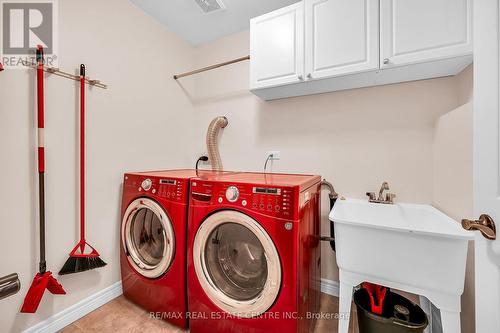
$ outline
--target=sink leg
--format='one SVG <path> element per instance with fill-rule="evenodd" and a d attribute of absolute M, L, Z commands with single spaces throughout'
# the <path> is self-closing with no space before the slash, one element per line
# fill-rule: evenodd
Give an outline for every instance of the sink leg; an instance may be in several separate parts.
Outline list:
<path fill-rule="evenodd" d="M 353 286 L 341 281 L 340 284 L 339 307 L 339 328 L 338 333 L 348 333 L 349 325 L 349 320 L 351 316 L 351 306 L 353 294 Z M 445 333 L 447 332 L 442 332 Z"/>
<path fill-rule="evenodd" d="M 443 333 L 460 333 L 461 331 L 460 316 L 460 312 L 456 312 L 444 310 L 440 310 L 441 314 L 441 318 Z"/>

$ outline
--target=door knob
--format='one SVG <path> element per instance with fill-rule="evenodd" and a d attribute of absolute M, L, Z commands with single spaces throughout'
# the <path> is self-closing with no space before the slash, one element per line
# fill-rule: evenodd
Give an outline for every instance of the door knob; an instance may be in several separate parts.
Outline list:
<path fill-rule="evenodd" d="M 387 65 L 388 63 L 389 65 L 390 60 L 387 58 L 386 57 L 383 61 L 383 64 Z"/>
<path fill-rule="evenodd" d="M 472 220 L 464 219 L 461 221 L 462 227 L 466 230 L 479 230 L 484 237 L 490 240 L 496 240 L 496 229 L 495 224 L 493 220 L 490 216 L 486 214 L 482 214 L 478 220 Z"/>

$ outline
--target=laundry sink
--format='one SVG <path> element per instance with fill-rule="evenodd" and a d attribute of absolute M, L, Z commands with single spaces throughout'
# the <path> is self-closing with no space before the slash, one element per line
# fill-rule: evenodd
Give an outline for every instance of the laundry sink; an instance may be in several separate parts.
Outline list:
<path fill-rule="evenodd" d="M 340 312 L 349 312 L 353 287 L 364 281 L 375 283 L 425 296 L 441 310 L 450 332 L 459 327 L 460 296 L 463 292 L 468 241 L 473 239 L 473 234 L 462 229 L 460 224 L 430 205 L 404 204 L 389 204 L 371 203 L 361 200 L 338 200 L 329 216 L 335 225 L 336 257 L 340 273 Z M 347 327 L 345 323 L 340 323 L 339 332 L 342 333 Z"/>

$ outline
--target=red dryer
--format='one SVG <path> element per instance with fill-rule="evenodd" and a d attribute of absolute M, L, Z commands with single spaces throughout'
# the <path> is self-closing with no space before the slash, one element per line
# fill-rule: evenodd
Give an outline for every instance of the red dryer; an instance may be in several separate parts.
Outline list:
<path fill-rule="evenodd" d="M 191 333 L 217 332 L 222 333 L 313 332 L 316 314 L 319 310 L 320 290 L 320 176 L 252 173 L 236 173 L 203 179 L 191 178 L 188 231 L 188 303 Z"/>
<path fill-rule="evenodd" d="M 123 186 L 120 253 L 121 271 L 124 296 L 147 310 L 179 327 L 186 328 L 188 324 L 186 316 L 187 307 L 186 284 L 186 246 L 188 191 L 190 178 L 200 176 L 208 176 L 215 173 L 208 171 L 182 170 L 163 171 L 125 174 Z"/>

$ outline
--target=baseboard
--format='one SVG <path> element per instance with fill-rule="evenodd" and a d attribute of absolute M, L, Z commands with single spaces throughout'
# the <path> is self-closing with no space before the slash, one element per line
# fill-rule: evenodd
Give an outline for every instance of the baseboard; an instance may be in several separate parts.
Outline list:
<path fill-rule="evenodd" d="M 325 293 L 332 296 L 338 297 L 339 295 L 339 283 L 340 282 L 327 279 L 321 278 L 321 292 Z"/>
<path fill-rule="evenodd" d="M 86 315 L 92 311 L 114 299 L 122 294 L 122 283 L 120 281 L 88 297 L 66 309 L 54 315 L 24 331 L 24 333 L 49 333 L 56 332 L 67 326 Z"/>

